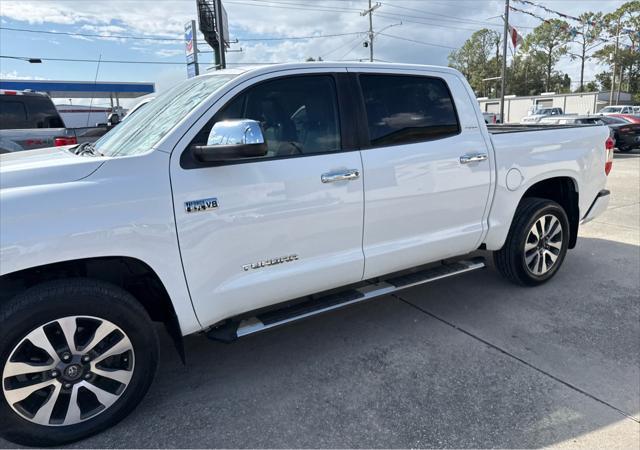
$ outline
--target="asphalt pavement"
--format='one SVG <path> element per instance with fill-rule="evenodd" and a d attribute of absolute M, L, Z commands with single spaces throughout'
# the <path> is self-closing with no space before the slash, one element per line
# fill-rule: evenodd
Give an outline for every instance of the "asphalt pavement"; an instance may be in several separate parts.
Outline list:
<path fill-rule="evenodd" d="M 154 448 L 158 447 L 293 448 L 539 447 L 640 448 L 640 151 L 632 154 L 617 154 L 608 187 L 613 192 L 610 207 L 604 215 L 581 228 L 577 249 L 570 251 L 562 269 L 552 281 L 538 288 L 518 288 L 503 280 L 492 268 L 408 290 L 380 299 L 227 344 L 214 343 L 199 335 L 186 339 L 188 365 L 183 367 L 166 337 L 159 373 L 147 397 L 132 415 L 110 430 L 74 445 L 80 447 Z M 0 447 L 11 445 L 0 439 Z"/>

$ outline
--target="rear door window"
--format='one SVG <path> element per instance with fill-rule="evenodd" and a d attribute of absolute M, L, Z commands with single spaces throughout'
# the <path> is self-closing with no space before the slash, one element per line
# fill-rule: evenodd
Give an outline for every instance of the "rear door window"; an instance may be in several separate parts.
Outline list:
<path fill-rule="evenodd" d="M 15 97 L 0 96 L 0 129 L 20 129 L 29 128 L 27 120 L 27 112 L 24 103 L 20 101 Z"/>
<path fill-rule="evenodd" d="M 47 97 L 38 95 L 30 96 L 24 95 L 24 101 L 27 109 L 29 120 L 29 128 L 63 128 L 64 124 L 51 100 Z"/>
<path fill-rule="evenodd" d="M 370 143 L 373 146 L 398 145 L 445 138 L 460 133 L 460 126 L 452 97 L 444 80 L 430 77 L 420 76 L 360 74 L 360 83 L 366 111 Z"/>

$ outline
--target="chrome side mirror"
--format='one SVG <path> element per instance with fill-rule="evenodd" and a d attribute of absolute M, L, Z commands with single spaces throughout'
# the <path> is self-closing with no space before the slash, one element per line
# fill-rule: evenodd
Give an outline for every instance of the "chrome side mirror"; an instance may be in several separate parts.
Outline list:
<path fill-rule="evenodd" d="M 267 147 L 261 127 L 258 121 L 247 119 L 239 119 L 237 120 L 227 120 L 215 123 L 210 133 L 207 141 L 207 145 L 203 146 L 193 146 L 192 149 L 194 157 L 201 162 L 214 163 L 220 163 L 226 161 L 262 157 L 267 154 Z"/>

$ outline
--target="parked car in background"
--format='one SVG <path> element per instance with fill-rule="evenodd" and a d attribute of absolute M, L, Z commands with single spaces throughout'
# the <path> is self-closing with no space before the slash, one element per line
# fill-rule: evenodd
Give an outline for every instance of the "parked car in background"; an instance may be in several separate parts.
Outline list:
<path fill-rule="evenodd" d="M 49 96 L 43 93 L 28 91 L 22 91 L 0 90 L 0 154 L 5 153 L 49 147 L 65 146 L 94 141 L 107 131 L 106 127 L 67 128 L 60 115 Z"/>
<path fill-rule="evenodd" d="M 629 105 L 616 105 L 612 106 L 608 106 L 597 112 L 601 115 L 622 114 L 633 114 L 634 112 L 633 106 Z"/>
<path fill-rule="evenodd" d="M 613 115 L 603 116 L 597 115 L 593 116 L 565 115 L 564 116 L 548 117 L 542 119 L 539 123 L 541 125 L 587 125 L 602 124 L 606 125 L 611 129 L 612 135 L 616 142 L 616 148 L 622 152 L 627 152 L 640 148 L 640 123 L 634 123 L 619 117 Z"/>
<path fill-rule="evenodd" d="M 613 117 L 621 119 L 626 121 L 630 123 L 640 123 L 640 115 L 626 114 L 613 114 L 608 117 Z"/>
<path fill-rule="evenodd" d="M 562 108 L 556 107 L 549 108 L 540 108 L 532 110 L 531 114 L 521 119 L 520 124 L 535 124 L 539 122 L 542 118 L 550 116 L 562 115 L 563 113 Z"/>
<path fill-rule="evenodd" d="M 612 168 L 613 142 L 605 126 L 557 127 L 485 125 L 472 89 L 461 73 L 448 67 L 333 62 L 268 66 L 248 70 L 221 70 L 186 80 L 161 95 L 92 145 L 85 144 L 73 152 L 57 149 L 3 155 L 0 167 L 0 436 L 15 442 L 38 446 L 58 446 L 103 431 L 128 415 L 147 393 L 158 364 L 159 342 L 153 321 L 164 323 L 181 353 L 183 336 L 199 333 L 227 342 L 340 308 L 381 297 L 406 288 L 485 268 L 484 257 L 467 256 L 480 248 L 492 253 L 496 268 L 508 281 L 527 286 L 541 285 L 554 277 L 577 240 L 579 226 L 603 213 L 610 199 L 605 183 Z M 235 405 L 193 405 L 225 409 Z"/>
<path fill-rule="evenodd" d="M 500 115 L 496 113 L 484 112 L 482 113 L 485 123 L 488 124 L 496 124 L 501 123 L 500 116 Z"/>
<path fill-rule="evenodd" d="M 633 114 L 638 115 L 640 115 L 640 105 L 638 106 L 633 106 Z"/>

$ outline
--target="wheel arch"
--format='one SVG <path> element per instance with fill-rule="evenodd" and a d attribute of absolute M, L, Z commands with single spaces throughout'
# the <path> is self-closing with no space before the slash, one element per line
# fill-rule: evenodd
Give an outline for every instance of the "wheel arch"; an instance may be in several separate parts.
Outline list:
<path fill-rule="evenodd" d="M 571 249 L 576 247 L 578 230 L 580 220 L 578 182 L 573 178 L 568 176 L 559 176 L 541 180 L 530 186 L 524 193 L 520 199 L 518 206 L 526 198 L 536 197 L 551 200 L 561 205 L 567 214 L 569 220 L 570 232 L 570 239 L 567 247 Z"/>
<path fill-rule="evenodd" d="M 159 276 L 148 264 L 136 258 L 120 256 L 86 258 L 52 263 L 20 270 L 0 276 L 0 303 L 31 287 L 47 281 L 68 278 L 84 278 L 101 280 L 116 285 L 131 294 L 145 309 L 153 321 L 162 322 L 175 345 L 181 359 L 185 363 L 185 354 L 182 333 L 176 312 L 168 292 Z"/>

